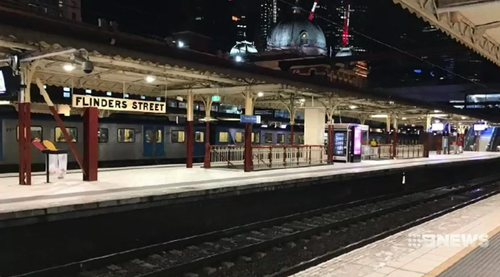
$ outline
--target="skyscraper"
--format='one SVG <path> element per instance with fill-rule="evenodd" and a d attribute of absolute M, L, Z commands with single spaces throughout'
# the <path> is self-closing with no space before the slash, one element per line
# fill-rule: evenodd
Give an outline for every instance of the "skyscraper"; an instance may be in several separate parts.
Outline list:
<path fill-rule="evenodd" d="M 364 0 L 345 0 L 333 1 L 319 0 L 316 10 L 316 22 L 323 30 L 326 37 L 327 43 L 335 53 L 343 48 L 350 47 L 353 52 L 366 52 L 368 47 L 366 39 L 358 34 L 351 31 L 351 29 L 361 32 L 365 30 L 368 23 L 369 9 Z"/>
<path fill-rule="evenodd" d="M 265 49 L 267 43 L 267 39 L 270 33 L 272 27 L 277 24 L 278 20 L 278 15 L 279 11 L 278 6 L 278 0 L 257 0 L 254 4 L 258 11 L 259 12 L 255 14 L 259 17 L 253 19 L 253 23 L 256 27 L 256 33 L 254 37 L 255 42 L 257 49 L 261 50 Z"/>
<path fill-rule="evenodd" d="M 81 10 L 81 0 L 16 0 L 10 1 L 9 5 L 13 2 L 18 4 L 20 8 L 29 10 L 35 12 L 45 14 L 56 17 L 61 17 L 77 21 L 82 21 Z"/>

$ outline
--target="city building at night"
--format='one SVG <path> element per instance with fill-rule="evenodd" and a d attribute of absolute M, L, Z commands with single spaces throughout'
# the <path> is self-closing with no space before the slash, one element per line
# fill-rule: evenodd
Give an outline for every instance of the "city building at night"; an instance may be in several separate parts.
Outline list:
<path fill-rule="evenodd" d="M 56 17 L 60 17 L 77 21 L 82 21 L 81 4 L 81 0 L 19 0 L 15 1 L 11 1 L 11 4 L 17 4 L 20 8 L 25 9 L 39 13 L 45 14 Z"/>
<path fill-rule="evenodd" d="M 327 55 L 328 51 L 325 36 L 321 28 L 317 25 L 310 21 L 302 15 L 299 9 L 294 7 L 292 16 L 279 22 L 273 29 L 267 41 L 267 51 L 289 51 L 310 56 L 314 56 Z"/>

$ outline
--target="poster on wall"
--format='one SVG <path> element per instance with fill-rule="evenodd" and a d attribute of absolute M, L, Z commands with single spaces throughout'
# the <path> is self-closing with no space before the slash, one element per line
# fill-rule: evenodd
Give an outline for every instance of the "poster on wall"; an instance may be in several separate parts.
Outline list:
<path fill-rule="evenodd" d="M 354 130 L 354 155 L 361 155 L 361 137 L 362 135 L 361 128 L 357 127 L 355 127 Z"/>

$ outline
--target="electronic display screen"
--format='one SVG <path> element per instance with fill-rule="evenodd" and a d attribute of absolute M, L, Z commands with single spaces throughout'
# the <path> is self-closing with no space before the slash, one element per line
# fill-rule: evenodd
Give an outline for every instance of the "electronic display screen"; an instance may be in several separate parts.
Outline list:
<path fill-rule="evenodd" d="M 338 132 L 340 133 L 335 133 L 334 138 L 334 155 L 337 156 L 341 156 L 345 155 L 344 149 L 345 147 L 345 133 L 342 133 Z"/>
<path fill-rule="evenodd" d="M 483 131 L 488 128 L 488 125 L 486 124 L 474 124 L 474 131 Z"/>
<path fill-rule="evenodd" d="M 444 124 L 442 123 L 433 123 L 431 126 L 431 130 L 433 131 L 437 131 L 437 132 L 445 130 L 444 129 Z"/>
<path fill-rule="evenodd" d="M 0 94 L 6 94 L 7 91 L 6 84 L 3 71 L 0 70 Z"/>
<path fill-rule="evenodd" d="M 14 76 L 12 70 L 9 65 L 4 67 L 0 67 L 0 100 L 13 100 L 17 98 L 20 82 L 20 76 Z"/>

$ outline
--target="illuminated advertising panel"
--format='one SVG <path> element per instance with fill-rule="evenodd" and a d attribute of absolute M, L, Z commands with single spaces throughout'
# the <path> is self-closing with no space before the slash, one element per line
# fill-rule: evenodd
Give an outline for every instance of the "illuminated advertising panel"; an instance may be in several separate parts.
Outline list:
<path fill-rule="evenodd" d="M 362 133 L 361 128 L 357 127 L 355 127 L 354 130 L 354 155 L 361 155 L 361 145 Z"/>

